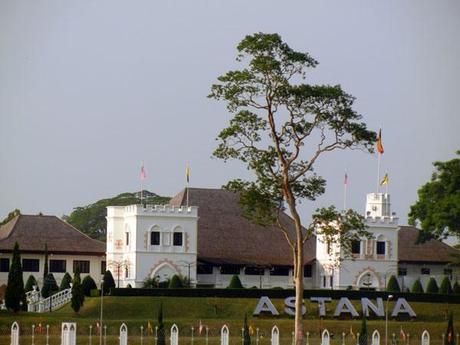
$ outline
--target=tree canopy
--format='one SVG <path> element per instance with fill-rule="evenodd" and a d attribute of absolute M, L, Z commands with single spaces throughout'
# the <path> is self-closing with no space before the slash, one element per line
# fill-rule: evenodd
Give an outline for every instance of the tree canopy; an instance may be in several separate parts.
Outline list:
<path fill-rule="evenodd" d="M 297 208 L 303 200 L 313 201 L 325 192 L 326 181 L 314 172 L 314 167 L 320 157 L 330 151 L 346 149 L 362 149 L 372 153 L 377 134 L 368 130 L 365 123 L 361 122 L 362 116 L 353 110 L 354 97 L 347 93 L 338 85 L 313 85 L 304 83 L 308 71 L 316 67 L 319 63 L 307 53 L 294 50 L 276 34 L 255 33 L 247 36 L 237 45 L 237 61 L 243 65 L 242 69 L 230 71 L 218 78 L 218 83 L 212 85 L 209 97 L 226 103 L 228 111 L 232 114 L 228 126 L 218 134 L 218 145 L 213 154 L 222 160 L 237 159 L 244 163 L 256 176 L 252 181 L 234 180 L 227 183 L 226 188 L 239 193 L 241 206 L 246 217 L 261 225 L 276 224 L 291 247 L 294 266 L 294 279 L 296 290 L 295 343 L 301 344 L 303 331 L 301 309 L 303 286 L 304 244 L 314 232 L 323 234 L 328 242 L 339 241 L 345 252 L 351 248 L 351 241 L 366 234 L 362 217 L 353 211 L 339 212 L 333 207 L 319 210 L 312 216 L 313 221 L 308 225 L 302 224 Z M 286 208 L 294 223 L 294 232 L 290 231 L 289 226 L 283 219 L 282 214 Z"/>
<path fill-rule="evenodd" d="M 419 240 L 422 242 L 432 238 L 441 239 L 453 234 L 460 238 L 460 158 L 455 158 L 445 162 L 438 161 L 433 163 L 435 169 L 430 181 L 423 185 L 418 191 L 418 199 L 415 204 L 411 206 L 409 214 L 409 223 L 413 225 L 419 225 L 421 229 Z M 455 153 L 460 156 L 460 150 Z"/>
<path fill-rule="evenodd" d="M 72 213 L 68 216 L 63 217 L 67 222 L 94 239 L 105 240 L 106 238 L 106 206 L 121 206 L 142 203 L 139 197 L 139 193 L 122 193 L 112 198 L 102 199 L 92 204 L 86 206 L 76 207 Z M 143 202 L 151 204 L 164 204 L 170 201 L 170 197 L 162 197 L 144 190 L 145 196 Z"/>
<path fill-rule="evenodd" d="M 1 226 L 7 223 L 15 217 L 21 214 L 21 211 L 19 209 L 15 209 L 15 210 L 11 212 L 0 222 L 0 226 Z"/>

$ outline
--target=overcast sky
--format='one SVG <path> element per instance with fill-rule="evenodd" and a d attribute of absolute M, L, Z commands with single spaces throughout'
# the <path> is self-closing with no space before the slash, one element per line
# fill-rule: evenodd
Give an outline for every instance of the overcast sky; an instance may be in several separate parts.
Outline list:
<path fill-rule="evenodd" d="M 405 224 L 410 205 L 416 200 L 418 188 L 431 177 L 433 161 L 451 159 L 460 147 L 460 1 L 454 1 L 260 1 L 103 1 L 89 0 L 67 1 L 42 1 L 0 0 L 0 219 L 17 207 L 24 213 L 69 214 L 73 208 L 124 192 L 139 190 L 140 161 L 144 160 L 147 173 L 145 188 L 161 195 L 173 196 L 185 185 L 184 171 L 186 162 L 191 164 L 191 187 L 218 188 L 230 178 L 251 176 L 241 163 L 229 163 L 211 158 L 216 136 L 230 118 L 224 104 L 205 98 L 216 77 L 235 67 L 236 45 L 245 35 L 257 32 L 277 32 L 294 49 L 308 52 L 321 63 L 310 75 L 309 80 L 316 83 L 339 84 L 357 98 L 355 109 L 362 114 L 369 127 L 376 131 L 382 125 L 384 152 L 381 171 L 389 173 L 393 209 Z M 327 193 L 313 204 L 301 205 L 304 219 L 318 206 L 334 204 L 340 208 L 343 203 L 343 176 L 346 169 L 349 177 L 348 206 L 364 212 L 366 193 L 376 191 L 376 157 L 361 152 L 333 153 L 319 161 L 316 168 L 328 181 Z"/>

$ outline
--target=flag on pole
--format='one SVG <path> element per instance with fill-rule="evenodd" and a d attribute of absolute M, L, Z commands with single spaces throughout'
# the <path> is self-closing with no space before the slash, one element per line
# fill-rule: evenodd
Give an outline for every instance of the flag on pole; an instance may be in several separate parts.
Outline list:
<path fill-rule="evenodd" d="M 249 331 L 250 335 L 253 335 L 254 333 L 254 329 L 252 325 L 249 326 Z"/>
<path fill-rule="evenodd" d="M 376 146 L 377 151 L 379 154 L 383 154 L 384 153 L 384 149 L 382 144 L 382 140 L 381 129 L 380 129 L 377 137 Z"/>
<path fill-rule="evenodd" d="M 141 180 L 145 180 L 146 178 L 146 172 L 144 167 L 144 163 L 142 162 L 140 174 L 140 178 Z"/>
<path fill-rule="evenodd" d="M 346 172 L 345 171 L 344 180 L 344 185 L 348 185 L 348 176 Z"/>
<path fill-rule="evenodd" d="M 190 168 L 188 163 L 186 166 L 186 170 L 185 172 L 187 184 L 189 183 L 190 177 Z"/>
<path fill-rule="evenodd" d="M 200 318 L 199 325 L 199 329 L 198 327 L 199 331 L 200 336 L 202 334 L 203 326 L 201 319 Z"/>
<path fill-rule="evenodd" d="M 99 331 L 100 326 L 99 322 L 96 322 L 96 327 Z"/>
<path fill-rule="evenodd" d="M 353 339 L 355 339 L 355 335 L 352 328 L 352 325 L 350 325 L 350 335 L 351 335 Z"/>
<path fill-rule="evenodd" d="M 389 181 L 388 174 L 389 173 L 386 173 L 383 178 L 381 182 L 380 183 L 381 186 L 386 185 L 387 185 Z"/>
<path fill-rule="evenodd" d="M 406 341 L 406 335 L 404 331 L 403 330 L 402 326 L 401 325 L 400 331 L 400 335 L 404 342 Z"/>

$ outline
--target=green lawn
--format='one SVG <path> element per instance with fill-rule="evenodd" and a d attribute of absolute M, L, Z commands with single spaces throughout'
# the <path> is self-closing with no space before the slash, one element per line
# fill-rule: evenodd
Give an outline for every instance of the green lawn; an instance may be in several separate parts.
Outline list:
<path fill-rule="evenodd" d="M 128 325 L 131 345 L 140 344 L 140 326 L 144 327 L 143 345 L 154 345 L 153 336 L 145 337 L 148 321 L 155 327 L 159 304 L 163 302 L 164 316 L 167 329 L 174 323 L 179 326 L 181 343 L 187 344 L 191 343 L 191 326 L 195 327 L 194 336 L 194 345 L 205 345 L 204 331 L 200 337 L 196 330 L 200 321 L 209 328 L 208 345 L 218 344 L 219 331 L 223 324 L 228 324 L 232 337 L 231 344 L 240 344 L 241 325 L 245 314 L 251 315 L 259 299 L 215 298 L 144 297 L 104 297 L 104 323 L 107 327 L 107 345 L 116 344 L 118 331 L 122 321 Z M 89 344 L 89 326 L 93 325 L 92 334 L 96 333 L 96 326 L 100 313 L 100 298 L 87 298 L 83 307 L 78 315 L 73 312 L 69 305 L 52 313 L 42 314 L 0 312 L 0 344 L 8 344 L 9 329 L 13 321 L 18 321 L 22 329 L 21 344 L 31 344 L 30 336 L 32 324 L 50 325 L 51 334 L 50 345 L 59 344 L 60 323 L 64 321 L 77 321 L 79 344 Z M 389 334 L 395 333 L 399 345 L 403 345 L 399 336 L 401 325 L 405 332 L 411 334 L 411 345 L 419 344 L 420 334 L 424 329 L 428 329 L 432 337 L 432 344 L 441 345 L 441 334 L 445 331 L 447 323 L 445 319 L 447 310 L 454 312 L 456 320 L 454 327 L 455 332 L 460 332 L 460 304 L 437 304 L 409 302 L 417 315 L 417 320 L 389 320 Z M 354 333 L 359 332 L 361 320 L 337 320 L 332 317 L 336 302 L 327 304 L 327 316 L 323 321 L 318 318 L 317 303 L 306 302 L 305 330 L 309 332 L 311 344 L 319 345 L 319 331 L 326 328 L 335 334 L 331 345 L 341 345 L 341 333 L 346 333 L 346 344 L 351 345 L 356 343 L 350 334 L 350 327 Z M 269 345 L 269 336 L 271 328 L 276 324 L 280 329 L 282 345 L 289 345 L 293 326 L 293 320 L 283 313 L 284 303 L 283 299 L 271 299 L 281 315 L 277 317 L 250 317 L 249 321 L 254 331 L 259 327 L 259 345 Z M 378 329 L 381 333 L 383 345 L 384 329 L 384 319 L 368 321 L 368 332 Z M 43 332 L 36 335 L 35 345 L 45 345 L 45 336 Z M 358 301 L 352 301 L 359 313 L 362 312 Z M 99 344 L 99 339 L 92 338 L 92 344 Z M 392 310 L 393 303 L 389 304 Z"/>

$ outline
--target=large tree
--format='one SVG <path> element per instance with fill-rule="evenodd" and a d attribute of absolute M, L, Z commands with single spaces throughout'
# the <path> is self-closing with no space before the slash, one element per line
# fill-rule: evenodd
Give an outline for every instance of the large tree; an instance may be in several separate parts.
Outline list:
<path fill-rule="evenodd" d="M 22 308 L 26 308 L 26 300 L 24 288 L 23 275 L 19 246 L 20 245 L 16 242 L 14 246 L 12 258 L 12 263 L 9 270 L 7 286 L 5 294 L 5 304 L 8 309 L 18 312 Z"/>
<path fill-rule="evenodd" d="M 412 205 L 409 214 L 409 223 L 413 225 L 419 225 L 422 230 L 418 239 L 422 242 L 434 238 L 444 238 L 450 235 L 455 235 L 460 238 L 460 158 L 455 158 L 445 162 L 438 161 L 433 163 L 435 169 L 430 181 L 423 185 L 418 191 L 418 199 L 416 203 Z M 455 153 L 460 156 L 460 150 Z"/>
<path fill-rule="evenodd" d="M 222 130 L 218 136 L 219 143 L 213 155 L 224 160 L 235 159 L 242 161 L 255 175 L 255 179 L 250 182 L 237 179 L 228 183 L 226 188 L 240 193 L 240 203 L 246 217 L 262 225 L 275 224 L 284 235 L 292 251 L 296 300 L 295 323 L 295 344 L 300 345 L 303 337 L 302 315 L 304 248 L 306 241 L 316 232 L 324 235 L 327 242 L 339 241 L 343 251 L 349 251 L 352 240 L 366 234 L 363 218 L 351 210 L 341 213 L 333 207 L 317 210 L 310 224 L 302 224 L 299 212 L 299 204 L 306 200 L 312 201 L 325 192 L 326 181 L 312 170 L 322 154 L 341 149 L 364 149 L 372 153 L 377 134 L 368 130 L 361 117 L 352 109 L 354 98 L 342 90 L 340 86 L 304 84 L 308 70 L 317 66 L 318 62 L 308 54 L 291 49 L 278 34 L 257 33 L 245 37 L 237 47 L 238 53 L 237 60 L 245 65 L 242 69 L 230 71 L 218 78 L 219 83 L 212 85 L 209 97 L 225 101 L 232 116 L 228 127 Z M 281 215 L 285 208 L 293 219 L 293 230 Z"/>

